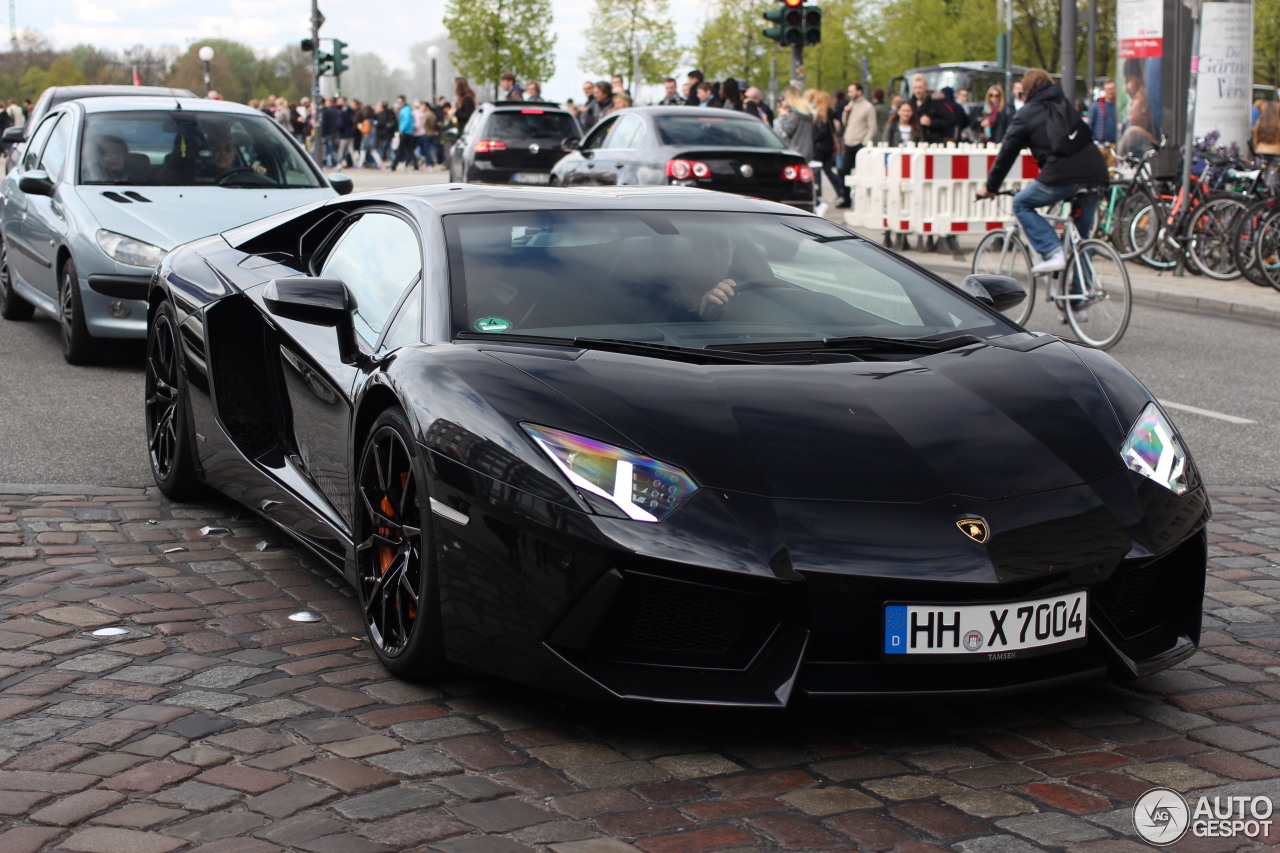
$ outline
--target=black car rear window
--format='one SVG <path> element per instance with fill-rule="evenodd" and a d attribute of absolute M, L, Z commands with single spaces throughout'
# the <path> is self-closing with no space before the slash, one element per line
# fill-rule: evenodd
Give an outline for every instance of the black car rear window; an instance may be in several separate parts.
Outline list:
<path fill-rule="evenodd" d="M 739 118 L 731 114 L 723 115 L 707 115 L 705 110 L 687 115 L 660 116 L 655 119 L 663 144 L 680 146 L 697 145 L 768 148 L 781 150 L 786 147 L 780 138 L 763 122 L 752 118 Z"/>
<path fill-rule="evenodd" d="M 578 137 L 580 132 L 576 123 L 567 113 L 529 109 L 520 111 L 508 110 L 495 112 L 490 118 L 489 123 L 484 133 L 486 137 L 501 138 L 554 139 L 558 141 L 568 137 Z"/>

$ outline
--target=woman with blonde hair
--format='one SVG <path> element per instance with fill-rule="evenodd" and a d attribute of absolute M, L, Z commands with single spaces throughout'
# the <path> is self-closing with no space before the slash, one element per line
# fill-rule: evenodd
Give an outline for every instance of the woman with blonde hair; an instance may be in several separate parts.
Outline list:
<path fill-rule="evenodd" d="M 1003 140 L 1011 115 L 1013 111 L 1005 103 L 1004 91 L 999 85 L 993 85 L 988 90 L 979 122 L 984 137 L 982 141 L 999 144 Z"/>
<path fill-rule="evenodd" d="M 835 165 L 837 144 L 842 132 L 839 119 L 835 112 L 831 94 L 824 90 L 816 90 L 813 99 L 814 107 L 812 135 L 813 139 L 813 155 L 811 159 L 821 163 L 821 169 L 815 176 L 815 189 L 817 197 L 821 201 L 822 191 L 820 177 L 822 173 L 826 174 L 838 198 L 844 198 L 844 182 Z"/>
<path fill-rule="evenodd" d="M 788 146 L 805 157 L 806 162 L 813 160 L 814 155 L 812 111 L 808 102 L 797 88 L 788 86 L 784 93 L 783 99 L 779 104 L 779 113 L 775 123 L 775 128 Z"/>

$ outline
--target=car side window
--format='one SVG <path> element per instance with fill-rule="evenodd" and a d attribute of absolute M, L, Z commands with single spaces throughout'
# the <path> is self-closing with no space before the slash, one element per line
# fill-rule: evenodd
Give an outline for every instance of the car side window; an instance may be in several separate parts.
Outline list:
<path fill-rule="evenodd" d="M 38 167 L 48 173 L 51 179 L 55 182 L 60 180 L 68 159 L 71 138 L 74 134 L 74 121 L 71 117 L 64 114 L 53 130 L 41 154 Z"/>
<path fill-rule="evenodd" d="M 346 284 L 356 301 L 355 329 L 370 346 L 376 344 L 403 292 L 418 279 L 422 270 L 422 256 L 415 230 L 404 220 L 391 213 L 369 212 L 346 224 L 344 232 L 326 258 L 319 275 L 325 278 L 338 278 Z"/>
<path fill-rule="evenodd" d="M 623 115 L 617 120 L 606 144 L 609 149 L 634 149 L 643 137 L 645 131 L 643 120 L 634 115 Z"/>
<path fill-rule="evenodd" d="M 420 286 L 415 286 L 406 297 L 382 342 L 382 351 L 389 351 L 402 346 L 422 343 L 422 295 Z"/>
<path fill-rule="evenodd" d="M 597 149 L 605 147 L 606 138 L 617 122 L 617 118 L 611 118 L 604 121 L 590 133 L 584 142 L 581 147 L 585 150 L 592 149 Z"/>
<path fill-rule="evenodd" d="M 24 171 L 35 169 L 46 140 L 52 132 L 54 126 L 62 116 L 60 115 L 50 117 L 41 123 L 27 144 L 23 159 L 22 167 Z"/>

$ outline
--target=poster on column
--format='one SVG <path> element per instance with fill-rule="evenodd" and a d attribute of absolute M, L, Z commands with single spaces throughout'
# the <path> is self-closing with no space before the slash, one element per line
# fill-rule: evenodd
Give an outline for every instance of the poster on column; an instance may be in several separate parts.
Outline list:
<path fill-rule="evenodd" d="M 1217 132 L 1219 146 L 1235 145 L 1240 152 L 1247 152 L 1250 137 L 1253 49 L 1253 3 L 1249 0 L 1242 2 L 1207 2 L 1202 5 L 1202 24 L 1194 133 L 1198 140 Z"/>
<path fill-rule="evenodd" d="M 1118 133 L 1117 148 L 1121 154 L 1139 154 L 1153 146 L 1160 135 L 1158 127 L 1164 42 L 1164 0 L 1117 0 L 1118 79 L 1123 87 L 1119 93 L 1121 124 Z"/>

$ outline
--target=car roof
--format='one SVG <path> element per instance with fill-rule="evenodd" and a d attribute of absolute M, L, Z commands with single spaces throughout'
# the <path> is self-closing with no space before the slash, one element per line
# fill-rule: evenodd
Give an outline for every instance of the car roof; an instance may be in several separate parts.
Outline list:
<path fill-rule="evenodd" d="M 208 113 L 218 113 L 265 116 L 262 112 L 246 105 L 233 102 L 187 97 L 165 99 L 153 97 L 130 97 L 100 97 L 82 101 L 78 104 L 88 113 L 116 112 L 125 111 L 164 111 L 181 110 Z"/>
<path fill-rule="evenodd" d="M 423 185 L 365 192 L 343 197 L 341 201 L 385 199 L 390 202 L 405 204 L 424 203 L 440 214 L 521 210 L 689 210 L 771 213 L 791 213 L 807 216 L 812 215 L 790 206 L 740 195 L 680 186 L 634 186 L 558 188 L 550 187 L 473 184 L 446 184 L 442 185 Z"/>
<path fill-rule="evenodd" d="M 502 102 L 491 102 L 481 105 L 482 109 L 488 107 L 494 111 L 518 109 L 528 109 L 533 108 L 549 112 L 553 111 L 568 112 L 562 105 L 554 102 L 538 101 L 504 101 Z"/>
<path fill-rule="evenodd" d="M 189 90 L 182 88 L 151 86 L 101 85 L 53 86 L 50 105 L 55 106 L 67 101 L 77 99 L 123 96 L 146 97 L 168 96 L 173 97 L 195 97 L 194 93 Z"/>

